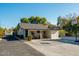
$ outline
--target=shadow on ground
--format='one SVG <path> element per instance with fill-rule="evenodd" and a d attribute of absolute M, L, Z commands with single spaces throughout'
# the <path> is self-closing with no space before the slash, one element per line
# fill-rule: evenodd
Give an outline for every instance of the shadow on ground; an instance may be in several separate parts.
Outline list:
<path fill-rule="evenodd" d="M 63 39 L 59 40 L 59 42 L 66 43 L 70 44 L 79 45 L 79 42 L 75 42 L 75 40 L 72 40 Z"/>
<path fill-rule="evenodd" d="M 51 39 L 49 40 L 41 40 L 44 41 L 52 41 L 64 43 L 70 44 L 79 45 L 79 40 L 78 42 L 74 42 L 76 41 L 74 40 L 63 39 L 58 39 L 60 40 L 56 39 L 52 40 Z"/>
<path fill-rule="evenodd" d="M 20 40 L 14 37 L 16 36 L 11 35 L 7 35 L 4 37 L 2 38 L 8 41 L 18 41 Z"/>

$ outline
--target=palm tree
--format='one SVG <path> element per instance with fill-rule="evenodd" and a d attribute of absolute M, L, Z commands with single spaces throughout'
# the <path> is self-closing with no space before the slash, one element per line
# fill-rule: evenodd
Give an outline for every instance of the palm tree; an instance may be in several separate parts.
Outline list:
<path fill-rule="evenodd" d="M 57 25 L 58 26 L 62 29 L 63 26 L 65 25 L 66 19 L 61 17 L 60 15 L 57 20 L 58 20 Z"/>
<path fill-rule="evenodd" d="M 61 22 L 61 17 L 60 15 L 57 19 L 57 26 L 60 26 Z"/>

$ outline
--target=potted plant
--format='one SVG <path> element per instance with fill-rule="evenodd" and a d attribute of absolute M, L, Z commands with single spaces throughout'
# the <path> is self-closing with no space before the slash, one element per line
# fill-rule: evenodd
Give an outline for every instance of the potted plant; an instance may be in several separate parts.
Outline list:
<path fill-rule="evenodd" d="M 32 35 L 28 36 L 28 41 L 31 41 L 32 40 L 32 36 L 30 36 Z"/>

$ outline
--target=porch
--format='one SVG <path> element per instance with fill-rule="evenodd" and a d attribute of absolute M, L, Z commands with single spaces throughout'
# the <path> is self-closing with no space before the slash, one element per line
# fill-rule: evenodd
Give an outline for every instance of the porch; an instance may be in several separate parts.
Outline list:
<path fill-rule="evenodd" d="M 26 39 L 29 35 L 30 37 L 31 35 L 32 39 L 41 39 L 50 38 L 50 35 L 48 30 L 25 30 L 25 35 L 24 35 Z"/>

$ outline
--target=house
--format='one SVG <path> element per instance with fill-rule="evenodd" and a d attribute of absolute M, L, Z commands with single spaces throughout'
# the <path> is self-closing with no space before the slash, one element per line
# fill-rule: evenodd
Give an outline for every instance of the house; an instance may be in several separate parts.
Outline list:
<path fill-rule="evenodd" d="M 11 29 L 5 29 L 5 35 L 12 35 L 13 34 L 13 30 Z"/>
<path fill-rule="evenodd" d="M 24 37 L 22 38 L 28 38 L 26 37 L 31 36 L 33 40 L 34 39 L 40 39 L 49 38 L 54 39 L 58 39 L 59 35 L 58 29 L 57 28 L 53 28 L 49 29 L 48 26 L 49 25 L 39 24 L 31 24 L 23 23 L 19 23 L 19 29 L 17 31 L 17 35 L 22 36 Z"/>

